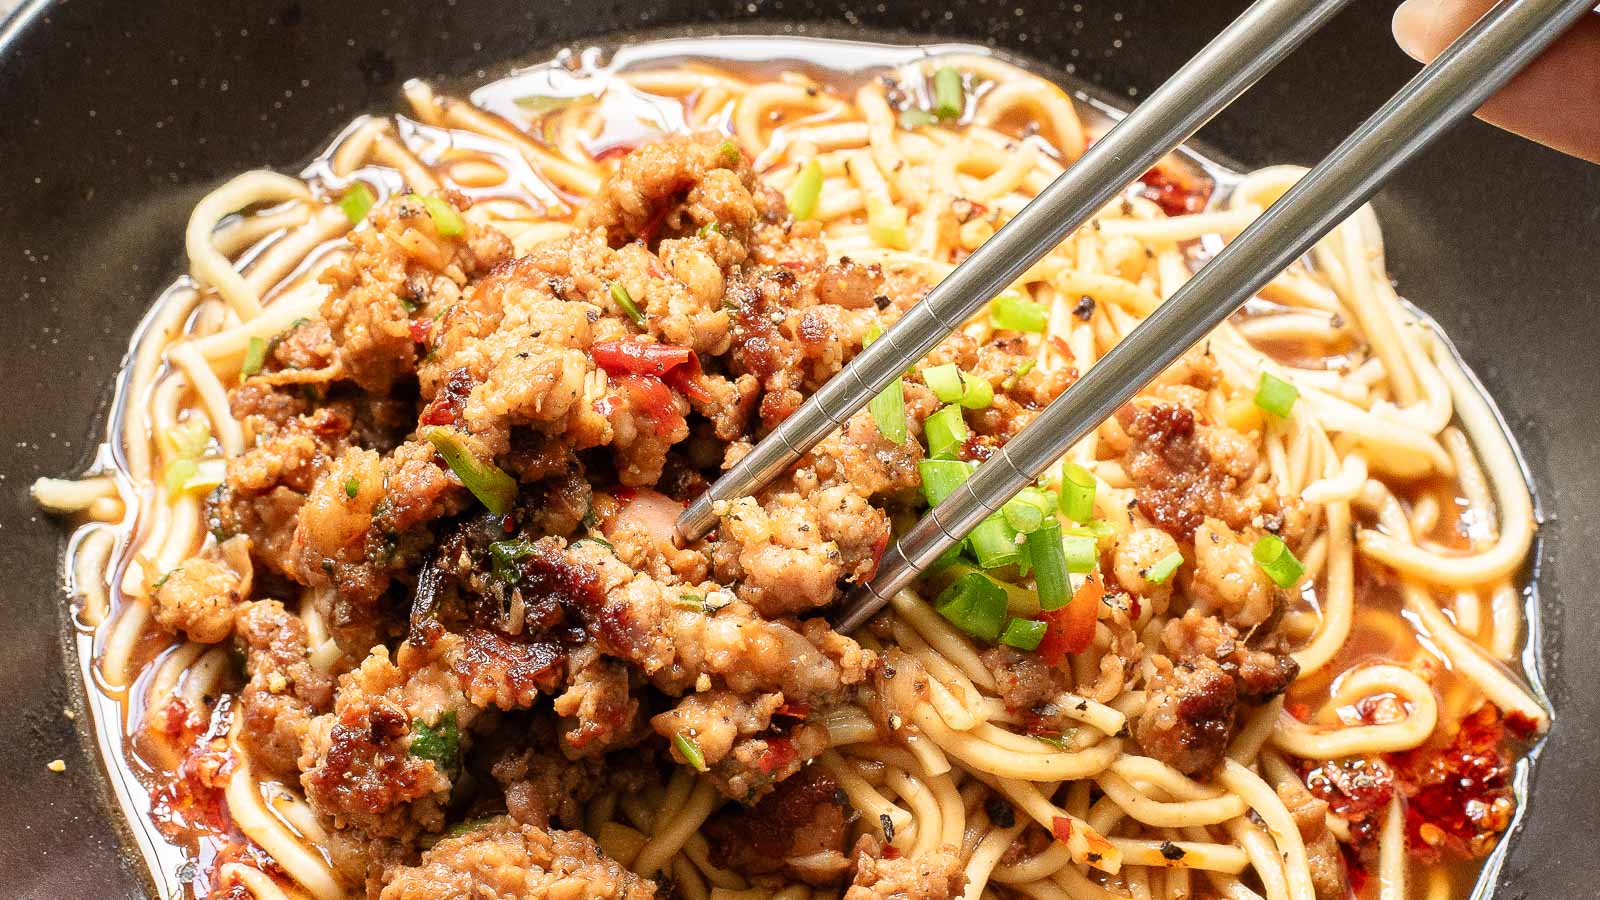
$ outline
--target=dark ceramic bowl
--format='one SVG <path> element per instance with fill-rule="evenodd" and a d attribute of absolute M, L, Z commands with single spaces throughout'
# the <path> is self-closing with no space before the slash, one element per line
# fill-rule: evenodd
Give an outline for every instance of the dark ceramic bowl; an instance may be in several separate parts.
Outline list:
<path fill-rule="evenodd" d="M 42 898 L 142 896 L 148 890 L 141 864 L 127 857 L 93 742 L 68 714 L 82 704 L 58 571 L 65 530 L 35 510 L 26 493 L 32 478 L 79 471 L 102 439 L 114 372 L 136 321 L 181 264 L 181 233 L 189 208 L 210 186 L 246 167 L 294 169 L 337 128 L 362 110 L 393 105 L 401 79 L 412 75 L 472 79 L 512 61 L 539 58 L 555 47 L 644 30 L 676 34 L 744 31 L 957 39 L 987 43 L 1067 69 L 1117 95 L 1135 98 L 1152 89 L 1242 8 L 1243 2 L 1126 2 L 1051 0 L 939 4 L 922 0 L 657 0 L 432 2 L 247 0 L 202 5 L 180 0 L 46 0 L 28 3 L 0 29 L 0 392 L 0 567 L 0 816 L 12 835 L 0 843 L 0 896 Z M 1600 783 L 1593 760 L 1600 738 L 1600 607 L 1590 594 L 1600 527 L 1600 383 L 1595 356 L 1600 320 L 1590 299 L 1600 278 L 1600 170 L 1472 122 L 1399 175 L 1378 200 L 1393 271 L 1411 298 L 1442 322 L 1499 403 L 1527 455 L 1545 518 L 1537 577 L 1545 617 L 1539 650 L 1557 717 L 1532 783 L 1529 809 L 1500 874 L 1502 897 L 1591 897 L 1600 878 Z M 1371 0 L 1352 7 L 1201 134 L 1202 140 L 1245 164 L 1313 163 L 1415 71 L 1387 37 L 1391 3 Z M 57 757 L 67 761 L 64 775 L 45 769 Z"/>

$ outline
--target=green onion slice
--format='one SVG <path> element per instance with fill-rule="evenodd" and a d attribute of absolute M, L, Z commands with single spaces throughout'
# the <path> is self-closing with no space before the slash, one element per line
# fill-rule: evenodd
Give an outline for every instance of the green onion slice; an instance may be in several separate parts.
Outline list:
<path fill-rule="evenodd" d="M 366 217 L 376 202 L 376 197 L 370 188 L 364 182 L 357 182 L 348 189 L 339 201 L 339 205 L 352 226 L 360 224 Z"/>
<path fill-rule="evenodd" d="M 904 403 L 902 378 L 897 377 L 885 388 L 869 401 L 869 412 L 880 434 L 887 440 L 896 445 L 904 444 L 908 435 L 907 421 Z"/>
<path fill-rule="evenodd" d="M 644 314 L 627 289 L 621 282 L 612 282 L 609 288 L 610 295 L 635 325 L 644 326 L 646 321 Z"/>
<path fill-rule="evenodd" d="M 937 117 L 928 110 L 913 107 L 901 111 L 898 116 L 898 123 L 901 129 L 911 131 L 937 123 Z"/>
<path fill-rule="evenodd" d="M 953 459 L 970 434 L 959 406 L 943 406 L 925 420 L 924 429 L 930 456 L 937 459 Z"/>
<path fill-rule="evenodd" d="M 730 167 L 737 166 L 742 159 L 742 153 L 738 145 L 732 139 L 724 139 L 719 146 L 719 153 L 725 165 Z"/>
<path fill-rule="evenodd" d="M 1063 539 L 1063 548 L 1068 572 L 1076 574 L 1086 574 L 1093 571 L 1099 560 L 1098 544 L 1094 538 L 1068 534 Z"/>
<path fill-rule="evenodd" d="M 943 67 L 934 72 L 934 114 L 941 119 L 958 119 L 965 111 L 965 94 L 961 75 L 955 68 Z"/>
<path fill-rule="evenodd" d="M 994 513 L 978 525 L 968 537 L 975 556 L 980 566 L 985 569 L 992 569 L 1014 564 L 1020 562 L 1021 550 L 1017 542 L 1017 533 L 1005 520 L 1001 513 Z"/>
<path fill-rule="evenodd" d="M 264 365 L 268 347 L 267 341 L 259 337 L 253 336 L 248 340 L 240 372 L 241 381 L 257 374 L 261 371 Z"/>
<path fill-rule="evenodd" d="M 1043 306 L 1016 293 L 1008 291 L 997 296 L 990 302 L 990 315 L 992 323 L 997 329 L 1027 332 L 1044 332 L 1049 315 Z"/>
<path fill-rule="evenodd" d="M 1097 482 L 1093 474 L 1080 465 L 1068 461 L 1063 463 L 1062 470 L 1060 501 L 1061 512 L 1070 520 L 1080 523 L 1088 523 L 1093 516 Z"/>
<path fill-rule="evenodd" d="M 1027 651 L 1035 650 L 1042 640 L 1048 628 L 1047 622 L 1012 617 L 1007 623 L 999 638 L 1000 643 Z"/>
<path fill-rule="evenodd" d="M 408 749 L 409 756 L 433 761 L 440 770 L 447 772 L 456 772 L 460 765 L 460 734 L 455 710 L 448 710 L 441 715 L 432 727 L 420 718 L 414 719 L 411 728 L 411 742 Z"/>
<path fill-rule="evenodd" d="M 1299 394 L 1297 389 L 1293 384 L 1263 371 L 1254 400 L 1255 405 L 1268 412 L 1280 417 L 1288 417 Z"/>
<path fill-rule="evenodd" d="M 456 237 L 464 234 L 465 224 L 460 214 L 450 202 L 442 198 L 434 196 L 422 196 L 421 200 L 434 223 L 436 230 L 441 237 Z"/>
<path fill-rule="evenodd" d="M 694 738 L 685 731 L 680 731 L 673 736 L 673 745 L 688 765 L 698 771 L 704 772 L 708 769 L 703 752 Z"/>
<path fill-rule="evenodd" d="M 1071 588 L 1068 576 L 1068 562 L 1061 528 L 1058 522 L 1050 522 L 1027 536 L 1026 550 L 1033 568 L 1040 609 L 1044 611 L 1053 611 L 1065 605 L 1071 597 Z"/>
<path fill-rule="evenodd" d="M 1152 584 L 1165 584 L 1180 567 L 1185 560 L 1180 551 L 1173 551 L 1146 570 L 1143 577 L 1146 582 Z"/>
<path fill-rule="evenodd" d="M 451 469 L 474 496 L 496 515 L 506 515 L 511 511 L 519 487 L 514 478 L 493 464 L 478 459 L 463 441 L 461 435 L 443 427 L 434 426 L 423 429 L 422 436 L 429 440 Z"/>
<path fill-rule="evenodd" d="M 925 382 L 943 404 L 959 403 L 964 393 L 962 375 L 959 369 L 954 363 L 931 366 L 921 371 Z"/>
<path fill-rule="evenodd" d="M 1036 505 L 1019 497 L 1014 497 L 1003 505 L 1001 512 L 1007 524 L 1020 533 L 1027 534 L 1038 530 L 1044 524 L 1044 513 Z"/>
<path fill-rule="evenodd" d="M 786 199 L 789 211 L 796 220 L 803 221 L 811 218 L 815 213 L 823 181 L 823 173 L 820 163 L 814 159 L 806 163 L 791 186 Z"/>
<path fill-rule="evenodd" d="M 922 492 L 930 507 L 936 506 L 949 496 L 970 476 L 973 469 L 972 465 L 966 462 L 955 460 L 925 459 L 918 462 Z"/>
<path fill-rule="evenodd" d="M 344 490 L 347 497 L 353 499 L 358 496 L 360 488 L 360 480 L 354 477 L 350 477 L 345 483 Z"/>
<path fill-rule="evenodd" d="M 868 214 L 868 234 L 870 239 L 879 246 L 902 250 L 908 249 L 910 245 L 907 229 L 907 212 L 904 207 L 878 201 L 869 201 L 867 206 Z"/>
<path fill-rule="evenodd" d="M 1007 609 L 1005 591 L 985 574 L 973 571 L 958 578 L 939 594 L 934 603 L 935 610 L 959 629 L 970 635 L 992 641 L 1000 635 Z"/>
<path fill-rule="evenodd" d="M 1252 550 L 1252 555 L 1257 563 L 1280 588 L 1289 588 L 1296 584 L 1304 574 L 1304 566 L 1294 555 L 1285 542 L 1277 536 L 1268 534 L 1258 540 Z"/>
<path fill-rule="evenodd" d="M 964 372 L 960 373 L 963 389 L 960 404 L 964 409 L 978 410 L 985 409 L 993 404 L 993 389 L 991 384 L 985 379 Z"/>

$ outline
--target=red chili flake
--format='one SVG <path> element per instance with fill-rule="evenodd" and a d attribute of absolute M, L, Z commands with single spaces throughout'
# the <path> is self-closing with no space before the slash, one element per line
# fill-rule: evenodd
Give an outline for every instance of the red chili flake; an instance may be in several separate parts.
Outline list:
<path fill-rule="evenodd" d="M 1038 618 L 1048 623 L 1047 632 L 1036 650 L 1047 665 L 1058 666 L 1067 655 L 1080 653 L 1087 649 L 1092 641 L 1099 608 L 1104 596 L 1104 587 L 1097 573 L 1086 580 L 1066 605 L 1057 610 L 1039 613 Z"/>
<path fill-rule="evenodd" d="M 1050 335 L 1047 339 L 1050 343 L 1052 347 L 1064 356 L 1071 358 L 1073 355 L 1071 348 L 1065 338 L 1059 335 Z"/>
<path fill-rule="evenodd" d="M 960 459 L 966 461 L 986 461 L 998 450 L 996 438 L 971 432 L 958 448 L 956 456 Z"/>
<path fill-rule="evenodd" d="M 672 392 L 660 378 L 648 375 L 626 375 L 612 380 L 617 395 L 626 399 L 631 409 L 653 424 L 658 435 L 668 435 L 684 423 L 684 419 L 677 409 Z"/>
<path fill-rule="evenodd" d="M 1063 843 L 1068 843 L 1072 837 L 1073 827 L 1072 820 L 1065 817 L 1057 816 L 1052 818 L 1051 827 L 1051 831 L 1055 839 Z"/>
<path fill-rule="evenodd" d="M 1310 723 L 1312 712 L 1311 708 L 1307 703 L 1301 702 L 1294 702 L 1286 705 L 1285 710 L 1292 717 L 1303 723 Z"/>
<path fill-rule="evenodd" d="M 890 536 L 889 532 L 885 532 L 877 538 L 872 547 L 871 568 L 861 581 L 865 582 L 870 581 L 875 577 L 883 556 L 887 548 Z"/>
<path fill-rule="evenodd" d="M 1138 179 L 1144 186 L 1140 194 L 1159 205 L 1167 215 L 1172 216 L 1195 213 L 1204 209 L 1206 198 L 1209 191 L 1207 186 L 1192 184 L 1184 174 L 1158 165 L 1145 173 Z"/>
<path fill-rule="evenodd" d="M 1504 723 L 1507 729 L 1520 740 L 1527 741 L 1532 740 L 1538 733 L 1538 721 L 1531 717 L 1519 711 L 1512 711 L 1504 716 Z"/>
<path fill-rule="evenodd" d="M 775 709 L 775 714 L 798 719 L 804 719 L 809 715 L 810 709 L 808 704 L 797 702 L 786 702 Z"/>
<path fill-rule="evenodd" d="M 776 737 L 767 740 L 768 747 L 757 760 L 757 766 L 763 774 L 769 775 L 791 763 L 797 758 L 798 754 L 792 742 L 788 738 Z"/>
<path fill-rule="evenodd" d="M 883 845 L 881 858 L 889 860 L 899 859 L 902 855 L 900 850 L 892 845 Z"/>
<path fill-rule="evenodd" d="M 410 335 L 414 343 L 421 344 L 427 344 L 431 335 L 432 319 L 422 318 L 411 320 L 409 324 Z"/>
<path fill-rule="evenodd" d="M 1406 800 L 1406 826 L 1409 850 L 1423 859 L 1432 859 L 1447 851 L 1462 858 L 1479 857 L 1492 848 L 1498 835 L 1508 826 L 1515 806 L 1510 787 L 1511 756 L 1505 745 L 1506 730 L 1497 707 L 1487 703 L 1461 721 L 1459 731 L 1446 747 L 1429 746 L 1387 756 Z"/>

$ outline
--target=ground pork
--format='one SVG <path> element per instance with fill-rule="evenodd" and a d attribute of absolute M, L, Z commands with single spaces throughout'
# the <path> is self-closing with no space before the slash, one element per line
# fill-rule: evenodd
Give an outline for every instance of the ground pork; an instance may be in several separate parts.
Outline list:
<path fill-rule="evenodd" d="M 331 709 L 335 679 L 309 663 L 305 626 L 299 617 L 289 614 L 279 601 L 270 599 L 251 602 L 236 615 L 235 632 L 245 651 L 248 681 L 238 698 L 244 725 L 238 738 L 250 751 L 253 760 L 276 775 L 298 776 L 297 762 L 303 741 L 313 718 Z"/>
<path fill-rule="evenodd" d="M 1192 594 L 1204 608 L 1219 611 L 1229 624 L 1243 629 L 1259 625 L 1273 616 L 1283 603 L 1281 591 L 1253 557 L 1252 548 L 1255 542 L 1237 533 L 1224 522 L 1208 517 L 1194 532 L 1194 566 L 1190 584 Z"/>
<path fill-rule="evenodd" d="M 1159 528 L 1187 542 L 1207 517 L 1217 518 L 1237 530 L 1273 506 L 1270 490 L 1262 483 L 1265 473 L 1255 443 L 1225 426 L 1200 424 L 1195 411 L 1185 406 L 1168 403 L 1127 406 L 1118 412 L 1118 421 L 1133 441 L 1124 456 L 1124 467 L 1135 483 L 1139 511 Z"/>
<path fill-rule="evenodd" d="M 1134 723 L 1133 736 L 1145 753 L 1187 774 L 1203 775 L 1215 769 L 1222 761 L 1232 732 L 1237 695 L 1234 680 L 1212 659 L 1200 657 L 1175 664 L 1163 655 L 1152 656 L 1155 673 L 1148 684 L 1146 707 Z"/>
<path fill-rule="evenodd" d="M 966 882 L 959 847 L 944 845 L 930 852 L 917 856 L 897 856 L 890 858 L 870 835 L 863 835 L 855 849 L 856 872 L 852 883 L 844 895 L 845 900 L 947 900 L 960 896 Z"/>
<path fill-rule="evenodd" d="M 704 831 L 711 843 L 714 862 L 751 875 L 781 874 L 819 886 L 837 884 L 849 870 L 850 860 L 845 854 L 849 822 L 855 814 L 833 777 L 819 766 L 809 766 L 783 782 L 773 792 L 753 806 L 726 805 L 705 824 Z"/>
<path fill-rule="evenodd" d="M 621 900 L 646 900 L 655 896 L 654 884 L 635 875 L 603 854 L 591 838 L 578 831 L 546 830 L 502 817 L 486 822 L 458 836 L 446 838 L 422 855 L 420 864 L 396 871 L 381 893 L 381 900 L 595 900 L 614 898 Z"/>
<path fill-rule="evenodd" d="M 1298 672 L 1298 664 L 1286 650 L 1277 634 L 1269 629 L 1255 630 L 1249 639 L 1241 638 L 1240 633 L 1225 622 L 1191 609 L 1182 618 L 1169 621 L 1163 630 L 1162 643 L 1174 660 L 1187 661 L 1203 658 L 1216 661 L 1225 672 L 1235 679 L 1238 698 L 1249 703 L 1261 703 L 1281 693 L 1294 679 Z"/>
<path fill-rule="evenodd" d="M 169 631 L 182 632 L 191 640 L 202 643 L 218 643 L 232 634 L 235 612 L 247 601 L 252 579 L 248 537 L 236 536 L 218 545 L 209 545 L 201 554 L 191 557 L 158 578 L 152 586 L 153 613 L 157 621 Z"/>

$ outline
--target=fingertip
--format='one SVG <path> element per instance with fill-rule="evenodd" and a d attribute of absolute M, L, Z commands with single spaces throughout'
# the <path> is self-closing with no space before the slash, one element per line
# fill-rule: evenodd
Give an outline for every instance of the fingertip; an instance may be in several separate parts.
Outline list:
<path fill-rule="evenodd" d="M 1429 52 L 1427 36 L 1430 30 L 1430 8 L 1433 4 L 1425 0 L 1406 0 L 1396 8 L 1392 21 L 1392 31 L 1397 44 L 1407 55 L 1420 62 L 1427 62 L 1434 55 Z"/>

